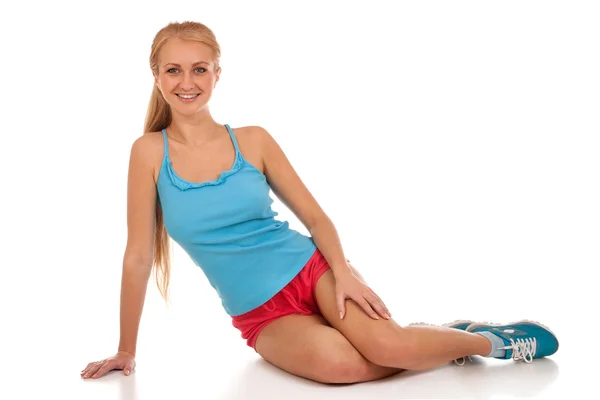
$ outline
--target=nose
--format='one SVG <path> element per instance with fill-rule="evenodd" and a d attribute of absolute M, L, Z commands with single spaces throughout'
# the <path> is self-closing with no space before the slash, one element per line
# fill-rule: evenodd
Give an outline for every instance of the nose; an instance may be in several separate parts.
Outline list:
<path fill-rule="evenodd" d="M 182 90 L 192 90 L 194 87 L 194 82 L 191 73 L 184 73 L 183 76 L 180 86 L 181 86 Z"/>

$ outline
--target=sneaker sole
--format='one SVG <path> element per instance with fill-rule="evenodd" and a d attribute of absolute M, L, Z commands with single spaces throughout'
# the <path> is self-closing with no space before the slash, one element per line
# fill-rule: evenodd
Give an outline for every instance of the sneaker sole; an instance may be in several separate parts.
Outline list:
<path fill-rule="evenodd" d="M 458 325 L 467 324 L 471 325 L 474 324 L 474 321 L 470 320 L 455 320 L 455 321 L 447 323 L 440 325 L 443 327 L 452 327 Z"/>
<path fill-rule="evenodd" d="M 441 324 L 443 325 L 439 325 L 423 322 L 415 322 L 408 324 L 408 326 L 419 325 L 433 326 L 444 327 L 452 327 L 458 325 L 464 324 L 468 324 L 469 325 L 474 324 L 474 320 L 455 320 L 455 321 L 447 323 Z"/>

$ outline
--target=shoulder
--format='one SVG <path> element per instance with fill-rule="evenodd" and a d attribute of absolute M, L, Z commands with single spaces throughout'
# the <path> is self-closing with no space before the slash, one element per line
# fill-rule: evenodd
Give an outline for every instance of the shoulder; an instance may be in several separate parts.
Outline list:
<path fill-rule="evenodd" d="M 148 132 L 143 134 L 134 140 L 133 144 L 132 142 L 131 152 L 140 155 L 145 156 L 145 158 L 150 159 L 154 156 L 162 156 L 164 145 L 164 141 L 162 132 L 158 131 L 159 132 Z"/>
<path fill-rule="evenodd" d="M 131 147 L 131 160 L 137 162 L 142 163 L 150 170 L 151 170 L 156 183 L 158 172 L 162 163 L 164 148 L 164 141 L 162 132 L 158 131 L 156 132 L 148 132 L 143 134 L 134 140 Z"/>
<path fill-rule="evenodd" d="M 248 142 L 261 149 L 264 149 L 274 142 L 274 140 L 271 134 L 264 127 L 256 125 L 251 126 L 247 126 L 238 128 L 241 136 Z"/>
<path fill-rule="evenodd" d="M 270 151 L 272 151 L 273 147 L 277 144 L 275 140 L 268 130 L 261 126 L 254 125 L 252 126 L 246 126 L 239 129 L 241 140 L 239 140 L 249 148 L 252 148 L 261 155 L 261 160 Z M 238 131 L 236 129 L 236 136 L 238 135 Z"/>
<path fill-rule="evenodd" d="M 268 177 L 269 171 L 289 169 L 291 166 L 290 162 L 286 154 L 274 136 L 265 128 L 261 126 L 252 126 L 247 128 L 249 128 L 250 134 L 260 156 L 260 161 L 263 169 L 260 171 Z"/>
<path fill-rule="evenodd" d="M 237 140 L 240 150 L 247 162 L 254 166 L 258 170 L 263 174 L 264 168 L 261 133 L 260 127 L 254 126 L 244 126 L 235 128 L 230 126 Z"/>
<path fill-rule="evenodd" d="M 253 126 L 247 126 L 232 128 L 237 138 L 239 136 L 243 139 L 257 141 L 260 137 L 266 133 L 266 130 L 260 126 L 256 126 L 252 125 Z"/>
<path fill-rule="evenodd" d="M 254 126 L 245 126 L 232 129 L 241 147 L 245 150 L 254 153 L 263 154 L 263 150 L 268 147 L 268 143 L 272 138 L 268 131 L 262 127 L 252 125 Z"/>

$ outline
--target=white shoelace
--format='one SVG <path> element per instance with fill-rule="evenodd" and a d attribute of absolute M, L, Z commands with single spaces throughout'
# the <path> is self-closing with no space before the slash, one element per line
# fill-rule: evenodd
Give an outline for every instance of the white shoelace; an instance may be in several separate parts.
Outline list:
<path fill-rule="evenodd" d="M 506 350 L 510 349 L 513 351 L 512 358 L 514 361 L 518 361 L 522 360 L 527 363 L 531 363 L 536 352 L 537 348 L 537 342 L 535 338 L 518 339 L 515 341 L 511 338 L 510 340 L 511 344 L 507 346 L 499 348 Z M 467 358 L 472 362 L 471 356 L 466 356 L 454 360 L 454 364 L 461 366 L 465 364 Z"/>
<path fill-rule="evenodd" d="M 511 344 L 507 346 L 499 348 L 500 349 L 513 350 L 512 359 L 516 361 L 522 360 L 527 363 L 531 363 L 536 352 L 537 348 L 537 342 L 535 338 L 530 338 L 522 339 L 520 338 L 515 341 L 511 338 L 510 340 Z"/>
<path fill-rule="evenodd" d="M 454 362 L 456 365 L 463 366 L 465 364 L 466 360 L 466 358 L 468 358 L 471 363 L 472 361 L 472 360 L 470 356 L 466 356 L 466 357 L 462 357 L 454 360 Z M 458 361 L 461 360 L 463 361 Z"/>

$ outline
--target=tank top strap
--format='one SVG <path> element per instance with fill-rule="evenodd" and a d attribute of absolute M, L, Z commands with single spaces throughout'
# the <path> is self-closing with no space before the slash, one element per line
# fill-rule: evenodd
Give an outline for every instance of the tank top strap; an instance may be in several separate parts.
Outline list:
<path fill-rule="evenodd" d="M 164 152 L 163 159 L 165 159 L 165 160 L 169 158 L 168 149 L 168 139 L 166 129 L 162 129 L 162 131 L 164 142 Z"/>
<path fill-rule="evenodd" d="M 236 152 L 236 154 L 241 154 L 236 138 L 232 130 L 228 124 L 224 124 L 227 129 L 230 135 L 232 141 L 234 145 Z"/>
<path fill-rule="evenodd" d="M 227 129 L 229 133 L 237 154 L 241 154 L 236 138 L 232 130 L 228 124 L 224 124 Z M 162 129 L 163 138 L 164 144 L 164 154 L 163 158 L 165 159 L 169 159 L 168 148 L 168 139 L 166 129 Z"/>

